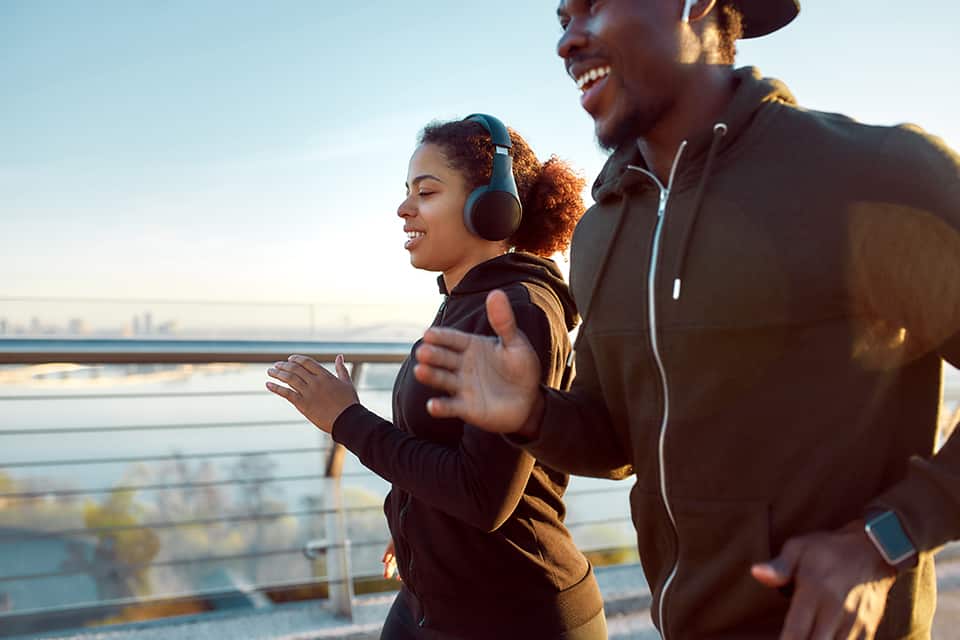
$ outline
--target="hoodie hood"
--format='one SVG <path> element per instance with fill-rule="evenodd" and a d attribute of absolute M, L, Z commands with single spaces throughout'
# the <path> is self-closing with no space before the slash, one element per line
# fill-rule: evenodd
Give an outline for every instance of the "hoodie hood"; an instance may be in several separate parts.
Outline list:
<path fill-rule="evenodd" d="M 705 122 L 695 135 L 689 137 L 683 164 L 680 168 L 678 176 L 678 185 L 696 180 L 695 169 L 701 165 L 712 140 L 714 126 L 718 123 L 725 123 L 727 132 L 717 151 L 721 159 L 724 150 L 736 143 L 758 112 L 764 108 L 781 104 L 796 105 L 796 100 L 785 84 L 776 79 L 764 78 L 756 67 L 743 67 L 732 72 L 735 85 L 733 97 L 716 122 Z M 592 188 L 593 199 L 598 202 L 620 195 L 627 189 L 641 185 L 648 186 L 649 182 L 635 172 L 627 172 L 627 164 L 647 168 L 643 157 L 635 143 L 632 141 L 618 148 L 607 161 Z"/>
<path fill-rule="evenodd" d="M 564 311 L 564 317 L 568 331 L 572 330 L 579 320 L 576 306 L 561 272 L 553 260 L 520 251 L 509 252 L 474 266 L 463 278 L 451 292 L 447 291 L 442 275 L 437 278 L 440 293 L 444 295 L 457 296 L 484 293 L 521 281 L 544 288 L 554 294 Z"/>

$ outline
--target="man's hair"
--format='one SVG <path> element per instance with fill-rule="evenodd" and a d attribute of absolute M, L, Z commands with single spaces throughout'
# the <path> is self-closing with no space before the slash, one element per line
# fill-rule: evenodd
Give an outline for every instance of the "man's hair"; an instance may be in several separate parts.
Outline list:
<path fill-rule="evenodd" d="M 742 37 L 744 31 L 742 14 L 738 8 L 729 2 L 722 2 L 719 6 L 716 15 L 716 22 L 719 38 L 718 54 L 719 52 L 721 64 L 734 64 L 737 51 L 736 41 Z"/>

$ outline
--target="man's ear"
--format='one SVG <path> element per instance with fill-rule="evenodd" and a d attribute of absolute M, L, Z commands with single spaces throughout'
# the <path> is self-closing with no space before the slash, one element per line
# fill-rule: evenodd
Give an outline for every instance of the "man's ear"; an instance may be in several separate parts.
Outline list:
<path fill-rule="evenodd" d="M 717 0 L 684 0 L 684 14 L 683 12 L 684 21 L 689 23 L 701 20 L 711 13 L 717 4 Z"/>

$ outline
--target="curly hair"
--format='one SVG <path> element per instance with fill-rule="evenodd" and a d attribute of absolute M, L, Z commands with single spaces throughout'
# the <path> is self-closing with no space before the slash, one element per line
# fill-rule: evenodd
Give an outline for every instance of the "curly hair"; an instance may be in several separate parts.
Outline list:
<path fill-rule="evenodd" d="M 512 129 L 508 129 L 512 143 L 513 171 L 523 212 L 519 228 L 506 242 L 519 250 L 546 257 L 567 250 L 575 226 L 585 210 L 581 194 L 585 180 L 566 163 L 553 155 L 542 164 L 524 139 Z M 492 172 L 493 146 L 488 133 L 479 122 L 458 120 L 446 122 L 432 122 L 425 127 L 418 137 L 419 144 L 434 144 L 440 148 L 450 167 L 462 174 L 470 191 L 488 183 Z"/>

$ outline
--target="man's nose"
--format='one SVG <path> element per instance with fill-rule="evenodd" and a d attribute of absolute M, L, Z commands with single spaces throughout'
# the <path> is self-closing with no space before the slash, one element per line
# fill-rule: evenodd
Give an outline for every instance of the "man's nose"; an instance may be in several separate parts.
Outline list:
<path fill-rule="evenodd" d="M 571 20 L 564 31 L 557 44 L 557 55 L 565 60 L 569 58 L 579 50 L 586 46 L 588 38 L 587 33 L 582 26 L 581 22 L 577 20 Z"/>

